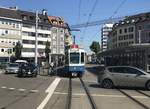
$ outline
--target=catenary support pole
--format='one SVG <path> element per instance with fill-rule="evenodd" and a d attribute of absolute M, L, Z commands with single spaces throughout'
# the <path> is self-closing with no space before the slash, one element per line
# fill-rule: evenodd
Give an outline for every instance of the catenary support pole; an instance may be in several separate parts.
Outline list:
<path fill-rule="evenodd" d="M 38 53 L 37 47 L 38 43 L 37 44 L 38 31 L 37 32 L 38 26 L 38 11 L 36 11 L 36 19 L 35 32 L 36 33 L 35 40 L 35 65 L 37 65 L 38 59 L 37 55 Z"/>

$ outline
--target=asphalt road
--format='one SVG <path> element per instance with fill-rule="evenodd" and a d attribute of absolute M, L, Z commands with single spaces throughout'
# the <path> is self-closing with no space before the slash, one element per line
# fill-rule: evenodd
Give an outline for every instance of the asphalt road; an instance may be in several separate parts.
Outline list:
<path fill-rule="evenodd" d="M 47 76 L 39 76 L 38 74 L 37 78 L 19 78 L 15 76 L 17 75 L 12 74 L 8 74 L 6 75 L 2 73 L 0 75 L 0 109 L 66 109 L 69 83 L 69 79 L 67 77 Z M 99 66 L 91 65 L 87 65 L 87 69 L 84 76 L 83 75 L 83 79 L 91 94 L 94 100 L 97 107 L 97 109 L 146 109 L 146 106 L 145 108 L 141 106 L 116 89 L 104 89 L 99 86 L 97 82 L 97 78 L 98 72 L 100 68 Z M 71 109 L 91 109 L 91 106 L 83 88 L 78 78 L 73 78 L 72 81 L 72 96 Z M 134 90 L 136 89 L 125 88 L 124 88 L 120 90 L 122 90 L 148 107 L 147 109 L 150 108 L 150 97 L 144 95 Z M 143 90 L 141 89 L 137 89 L 141 91 L 150 96 L 150 91 Z"/>

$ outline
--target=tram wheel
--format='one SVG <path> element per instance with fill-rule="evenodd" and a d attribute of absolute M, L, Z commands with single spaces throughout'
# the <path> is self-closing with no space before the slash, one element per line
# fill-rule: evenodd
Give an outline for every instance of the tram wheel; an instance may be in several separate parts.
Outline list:
<path fill-rule="evenodd" d="M 82 73 L 78 73 L 77 76 L 78 77 L 82 77 L 84 75 Z"/>

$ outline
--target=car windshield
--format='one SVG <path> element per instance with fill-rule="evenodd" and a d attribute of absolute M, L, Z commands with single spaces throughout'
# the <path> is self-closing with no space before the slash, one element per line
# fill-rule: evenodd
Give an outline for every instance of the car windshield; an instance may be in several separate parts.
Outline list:
<path fill-rule="evenodd" d="M 16 64 L 10 64 L 7 66 L 12 67 L 18 67 L 20 65 Z"/>

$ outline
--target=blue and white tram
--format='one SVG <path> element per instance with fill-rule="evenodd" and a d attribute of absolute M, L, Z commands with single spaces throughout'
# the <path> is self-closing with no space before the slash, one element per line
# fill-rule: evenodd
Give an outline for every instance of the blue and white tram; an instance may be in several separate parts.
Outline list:
<path fill-rule="evenodd" d="M 81 49 L 77 46 L 79 45 L 72 45 L 70 49 L 67 51 L 66 56 L 65 70 L 72 75 L 72 73 L 78 74 L 77 75 L 78 77 L 82 77 L 83 74 L 85 70 L 85 53 L 84 49 Z"/>

